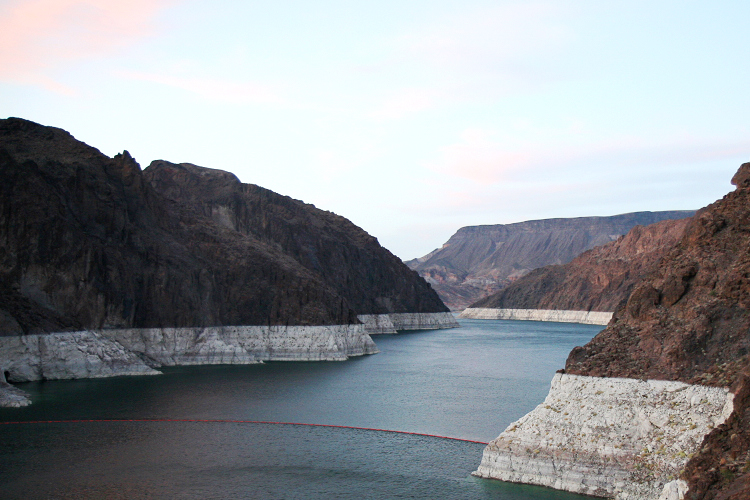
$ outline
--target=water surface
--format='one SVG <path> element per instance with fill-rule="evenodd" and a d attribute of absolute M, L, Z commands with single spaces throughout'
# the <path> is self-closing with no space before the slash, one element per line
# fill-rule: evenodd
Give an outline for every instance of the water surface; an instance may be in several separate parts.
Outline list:
<path fill-rule="evenodd" d="M 164 375 L 18 384 L 33 395 L 33 406 L 19 409 L 0 409 L 0 421 L 162 418 L 248 420 L 328 424 L 389 429 L 485 441 L 495 438 L 505 427 L 544 400 L 554 371 L 562 367 L 571 348 L 585 343 L 602 328 L 588 325 L 510 321 L 461 320 L 461 328 L 373 337 L 382 353 L 341 362 L 275 363 L 245 366 L 178 367 L 164 370 Z M 82 423 L 10 424 L 0 426 L 0 478 L 4 498 L 399 498 L 576 499 L 584 497 L 551 490 L 478 479 L 470 476 L 480 461 L 483 445 L 418 436 L 345 429 L 238 423 L 164 422 L 90 422 Z"/>

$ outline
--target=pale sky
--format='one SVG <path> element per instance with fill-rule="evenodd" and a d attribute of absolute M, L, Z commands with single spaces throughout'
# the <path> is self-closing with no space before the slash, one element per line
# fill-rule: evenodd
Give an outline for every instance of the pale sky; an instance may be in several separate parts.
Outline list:
<path fill-rule="evenodd" d="M 750 161 L 750 58 L 749 1 L 473 1 L 362 1 L 0 0 L 0 117 L 16 116 L 64 129 L 111 157 L 126 148 L 144 167 L 159 158 L 231 171 L 239 178 L 345 216 L 403 259 L 421 256 L 442 245 L 459 227 L 547 218 L 604 215 L 646 210 L 697 209 L 716 200 L 732 189 L 729 180 L 742 162 Z"/>

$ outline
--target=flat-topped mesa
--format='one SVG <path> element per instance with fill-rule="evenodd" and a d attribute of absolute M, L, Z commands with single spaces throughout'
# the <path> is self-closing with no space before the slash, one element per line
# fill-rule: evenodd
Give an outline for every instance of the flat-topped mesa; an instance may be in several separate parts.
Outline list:
<path fill-rule="evenodd" d="M 616 308 L 610 324 L 585 346 L 576 348 L 569 354 L 564 375 L 557 375 L 547 402 L 509 428 L 486 450 L 487 462 L 480 472 L 484 476 L 565 488 L 574 483 L 578 491 L 624 499 L 750 499 L 750 369 L 748 363 L 750 340 L 750 163 L 743 164 L 733 181 L 738 189 L 700 211 L 690 220 L 678 241 L 633 288 L 627 299 Z M 733 403 L 716 414 L 710 394 L 725 395 Z M 644 436 L 643 448 L 632 445 L 632 452 L 622 453 L 629 445 L 617 436 Z M 644 382 L 664 388 L 661 394 L 640 394 Z M 697 430 L 693 445 L 681 443 L 682 436 L 690 435 Z M 515 435 L 529 436 L 522 447 L 513 444 Z M 703 424 L 699 420 L 707 415 L 722 415 Z M 601 400 L 618 387 L 615 399 Z M 682 400 L 684 393 L 706 395 Z M 630 421 L 644 423 L 629 431 Z M 647 483 L 653 485 L 642 492 L 640 488 Z"/>
<path fill-rule="evenodd" d="M 547 266 L 534 270 L 499 292 L 474 303 L 461 314 L 460 318 L 487 319 L 524 319 L 540 321 L 556 321 L 606 325 L 618 304 L 627 298 L 636 283 L 654 269 L 681 237 L 690 219 L 661 221 L 647 226 L 637 226 L 616 240 L 584 252 L 567 264 Z"/>
<path fill-rule="evenodd" d="M 603 217 L 588 217 L 538 220 L 499 225 L 473 226 L 461 228 L 440 248 L 423 257 L 406 262 L 410 267 L 416 270 L 431 283 L 445 303 L 453 310 L 463 310 L 479 300 L 503 289 L 533 270 L 544 266 L 567 263 L 586 250 L 611 242 L 635 227 L 649 225 L 667 219 L 681 219 L 693 215 L 695 211 L 669 211 L 665 212 L 641 212 Z M 509 305 L 496 307 L 511 308 L 534 308 L 534 305 Z M 536 307 L 546 309 L 581 309 L 567 306 L 563 307 Z M 612 311 L 614 309 L 595 309 Z"/>

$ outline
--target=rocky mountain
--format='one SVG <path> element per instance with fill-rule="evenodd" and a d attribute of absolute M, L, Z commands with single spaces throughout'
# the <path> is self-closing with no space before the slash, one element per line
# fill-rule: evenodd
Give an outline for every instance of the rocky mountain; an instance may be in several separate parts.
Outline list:
<path fill-rule="evenodd" d="M 612 322 L 588 344 L 571 352 L 564 369 L 567 374 L 644 379 L 648 378 L 727 387 L 734 393 L 734 410 L 728 420 L 711 431 L 682 474 L 689 486 L 687 499 L 750 499 L 750 330 L 750 163 L 745 163 L 731 181 L 737 189 L 700 211 L 689 221 L 682 237 L 651 274 L 637 284 L 627 300 L 616 309 Z"/>
<path fill-rule="evenodd" d="M 690 219 L 663 220 L 647 226 L 636 226 L 616 240 L 586 251 L 567 264 L 546 266 L 534 270 L 515 281 L 499 292 L 472 304 L 470 308 L 531 309 L 584 311 L 614 311 L 618 304 L 627 298 L 635 285 L 656 266 L 681 237 Z"/>
<path fill-rule="evenodd" d="M 451 309 L 460 310 L 481 299 L 499 291 L 512 282 L 536 268 L 554 264 L 565 264 L 583 252 L 616 239 L 638 225 L 649 225 L 663 220 L 684 218 L 693 215 L 694 211 L 666 211 L 662 212 L 639 212 L 606 217 L 590 217 L 537 220 L 503 225 L 470 226 L 459 229 L 442 247 L 421 258 L 411 260 L 406 263 L 427 280 Z"/>
<path fill-rule="evenodd" d="M 358 323 L 357 315 L 396 312 L 442 312 L 447 310 L 430 286 L 362 230 L 344 218 L 256 186 L 241 184 L 231 173 L 157 161 L 145 173 L 127 151 L 111 159 L 64 131 L 15 118 L 0 121 L 0 335 L 11 335 L 105 328 L 199 327 L 227 325 L 321 325 Z"/>
<path fill-rule="evenodd" d="M 214 221 L 218 225 L 268 245 L 279 253 L 290 257 L 320 279 L 342 297 L 346 297 L 348 304 L 359 314 L 426 312 L 440 312 L 446 310 L 434 292 L 415 272 L 407 270 L 402 261 L 379 245 L 376 239 L 343 217 L 255 185 L 243 184 L 231 173 L 199 167 L 191 164 L 175 164 L 164 161 L 154 161 L 144 171 L 144 177 L 159 194 Z"/>

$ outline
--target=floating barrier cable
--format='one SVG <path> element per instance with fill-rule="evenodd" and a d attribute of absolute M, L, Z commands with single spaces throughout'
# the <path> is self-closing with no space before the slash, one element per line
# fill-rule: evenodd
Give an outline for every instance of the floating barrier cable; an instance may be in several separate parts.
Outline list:
<path fill-rule="evenodd" d="M 380 432 L 421 436 L 487 445 L 489 443 L 475 440 L 415 432 L 394 430 L 342 425 L 286 422 L 245 420 L 219 419 L 181 419 L 159 418 L 149 419 L 145 418 L 143 419 L 81 419 L 59 420 L 44 420 L 12 421 L 0 422 L 0 424 L 8 425 L 13 424 L 45 424 L 68 423 L 88 423 L 111 422 L 165 422 L 188 423 L 222 423 L 255 424 L 299 426 L 336 428 Z"/>

